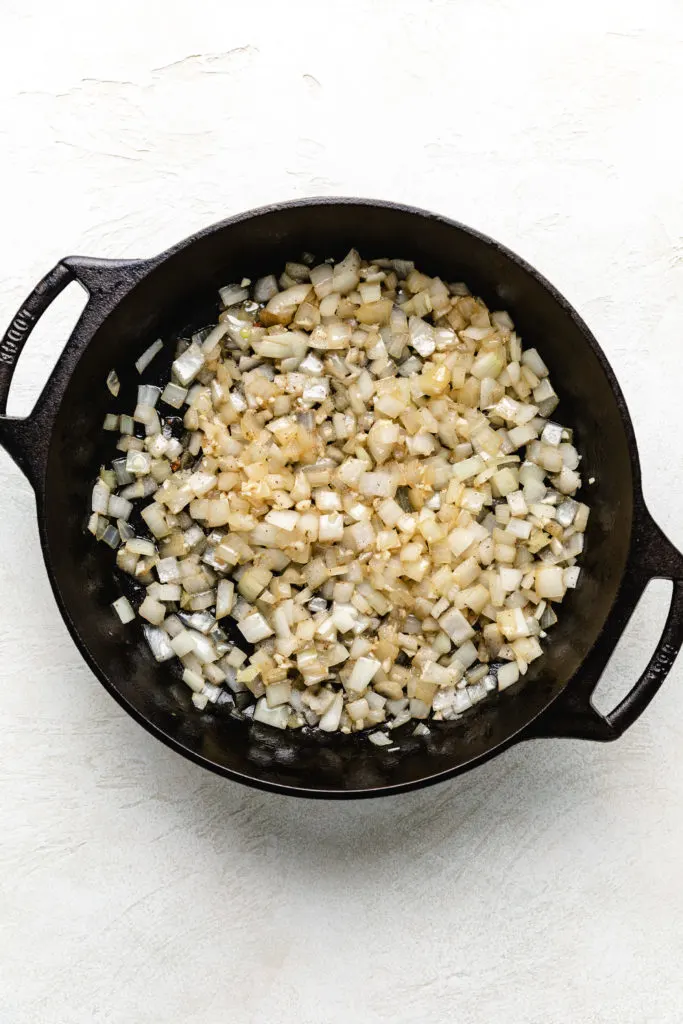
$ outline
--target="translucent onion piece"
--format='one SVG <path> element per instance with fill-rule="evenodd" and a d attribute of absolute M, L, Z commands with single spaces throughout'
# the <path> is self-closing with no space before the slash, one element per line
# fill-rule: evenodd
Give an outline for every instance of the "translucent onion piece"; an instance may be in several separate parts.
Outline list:
<path fill-rule="evenodd" d="M 158 339 L 150 345 L 137 360 L 135 364 L 139 374 L 142 374 L 154 358 L 163 348 L 163 340 Z"/>

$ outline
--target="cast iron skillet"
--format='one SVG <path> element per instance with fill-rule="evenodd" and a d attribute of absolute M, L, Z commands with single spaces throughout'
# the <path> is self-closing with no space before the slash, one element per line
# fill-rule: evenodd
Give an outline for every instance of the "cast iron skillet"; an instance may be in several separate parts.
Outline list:
<path fill-rule="evenodd" d="M 67 284 L 77 280 L 89 293 L 88 303 L 31 415 L 23 420 L 0 415 L 0 440 L 35 488 L 41 542 L 49 577 L 64 619 L 84 657 L 108 691 L 139 723 L 180 753 L 222 775 L 256 787 L 315 798 L 395 794 L 449 777 L 476 765 L 523 738 L 547 736 L 614 740 L 640 716 L 666 677 L 683 642 L 683 559 L 650 517 L 643 500 L 637 448 L 624 398 L 600 347 L 576 312 L 536 270 L 493 240 L 440 216 L 390 203 L 352 199 L 313 199 L 278 205 L 237 216 L 201 232 L 156 258 L 140 261 L 108 261 L 69 256 L 56 265 L 29 295 L 0 343 L 0 414 L 4 413 L 16 361 L 35 323 Z M 112 553 L 83 531 L 90 490 L 100 462 L 112 459 L 111 443 L 101 432 L 105 411 L 131 409 L 137 377 L 133 361 L 156 336 L 168 338 L 213 319 L 217 288 L 228 281 L 270 273 L 305 250 L 339 258 L 353 245 L 368 257 L 384 255 L 414 259 L 420 268 L 449 280 L 463 280 L 491 306 L 509 310 L 525 342 L 540 349 L 560 393 L 562 421 L 574 427 L 585 479 L 596 478 L 584 495 L 592 508 L 580 586 L 565 600 L 559 624 L 551 631 L 544 657 L 535 663 L 524 681 L 456 722 L 433 726 L 430 737 L 414 738 L 408 729 L 396 737 L 396 749 L 376 748 L 363 739 L 279 731 L 234 720 L 226 707 L 199 714 L 189 703 L 189 691 L 168 666 L 155 664 L 136 625 L 120 626 L 108 605 L 121 591 L 112 571 Z M 648 581 L 657 576 L 674 580 L 671 605 L 662 636 L 646 670 L 617 708 L 605 717 L 591 705 L 592 692 Z M 105 388 L 106 373 L 115 365 L 123 383 L 117 406 Z"/>

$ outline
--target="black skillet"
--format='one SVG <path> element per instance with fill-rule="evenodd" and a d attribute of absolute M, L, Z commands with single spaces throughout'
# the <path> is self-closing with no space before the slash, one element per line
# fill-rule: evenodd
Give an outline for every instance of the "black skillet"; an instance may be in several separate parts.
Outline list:
<path fill-rule="evenodd" d="M 239 782 L 288 794 L 324 797 L 388 795 L 442 780 L 470 768 L 521 739 L 544 736 L 615 740 L 644 710 L 670 670 L 683 640 L 683 558 L 652 520 L 643 500 L 637 447 L 625 401 L 604 354 L 580 317 L 543 277 L 521 259 L 491 239 L 440 216 L 394 204 L 354 199 L 315 199 L 283 204 L 237 216 L 197 234 L 156 258 L 139 261 L 108 261 L 69 256 L 56 265 L 29 295 L 0 343 L 0 413 L 4 413 L 15 364 L 35 323 L 67 284 L 78 280 L 90 299 L 31 415 L 23 420 L 0 415 L 0 439 L 35 489 L 41 542 L 49 577 L 65 622 L 88 664 L 116 700 L 148 730 L 191 760 Z M 215 317 L 215 291 L 228 281 L 270 273 L 305 250 L 339 258 L 353 245 L 368 257 L 384 255 L 413 259 L 421 269 L 447 280 L 465 280 L 491 307 L 509 310 L 526 345 L 539 347 L 561 397 L 562 421 L 574 427 L 584 480 L 596 479 L 583 495 L 592 508 L 581 582 L 563 605 L 559 623 L 551 632 L 544 657 L 535 663 L 524 681 L 456 722 L 435 725 L 427 738 L 398 733 L 394 748 L 376 748 L 361 738 L 278 731 L 231 718 L 229 703 L 200 714 L 189 703 L 189 694 L 172 669 L 153 660 L 136 624 L 120 626 L 109 606 L 121 588 L 112 571 L 112 552 L 83 531 L 92 482 L 100 463 L 111 459 L 111 436 L 101 432 L 106 411 L 129 409 L 138 379 L 133 363 L 153 338 L 176 336 Z M 604 717 L 592 706 L 591 694 L 648 581 L 656 576 L 674 580 L 672 601 L 664 631 L 647 668 L 621 703 Z M 104 385 L 110 368 L 116 367 L 123 383 L 117 406 Z"/>

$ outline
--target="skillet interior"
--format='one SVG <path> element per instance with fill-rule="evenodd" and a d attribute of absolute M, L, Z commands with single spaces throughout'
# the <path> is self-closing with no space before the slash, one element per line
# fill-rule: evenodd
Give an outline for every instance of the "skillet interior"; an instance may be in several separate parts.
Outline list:
<path fill-rule="evenodd" d="M 321 795 L 360 795 L 412 786 L 446 773 L 456 772 L 510 740 L 547 707 L 577 671 L 604 625 L 624 572 L 631 532 L 634 481 L 629 445 L 630 433 L 605 367 L 591 345 L 588 332 L 568 306 L 531 269 L 494 243 L 453 223 L 405 208 L 340 201 L 283 206 L 220 224 L 172 250 L 120 303 L 96 332 L 74 370 L 57 413 L 48 454 L 42 524 L 52 578 L 70 626 L 94 670 L 130 712 L 164 740 L 209 767 L 255 785 Z M 397 736 L 398 751 L 389 753 L 357 738 L 287 733 L 237 722 L 220 709 L 200 714 L 189 703 L 189 693 L 172 667 L 155 663 L 136 625 L 121 626 L 108 606 L 121 590 L 112 573 L 112 553 L 83 532 L 90 491 L 99 464 L 113 457 L 113 435 L 103 435 L 101 425 L 106 411 L 131 411 L 138 379 L 133 361 L 154 338 L 178 336 L 215 318 L 217 287 L 230 281 L 276 271 L 303 251 L 339 258 L 353 245 L 366 257 L 386 255 L 413 259 L 421 269 L 450 281 L 463 280 L 492 307 L 509 310 L 526 346 L 536 345 L 548 364 L 561 400 L 558 418 L 574 428 L 585 480 L 595 476 L 596 484 L 583 492 L 592 508 L 580 587 L 565 600 L 559 623 L 551 632 L 544 657 L 534 664 L 524 682 L 459 721 L 434 727 L 430 737 Z M 103 382 L 114 365 L 123 383 L 118 401 L 114 403 Z M 157 376 L 168 375 L 168 360 L 153 363 Z"/>

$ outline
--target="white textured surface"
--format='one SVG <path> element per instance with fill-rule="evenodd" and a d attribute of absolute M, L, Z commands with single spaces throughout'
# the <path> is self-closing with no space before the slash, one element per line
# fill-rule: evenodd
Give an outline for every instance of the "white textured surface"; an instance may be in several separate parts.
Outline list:
<path fill-rule="evenodd" d="M 4 1024 L 233 1024 L 451 1023 L 466 1024 L 679 1024 L 681 1017 L 683 790 L 683 664 L 679 664 L 651 708 L 621 741 L 610 746 L 544 741 L 517 748 L 468 776 L 425 792 L 357 805 L 304 803 L 240 789 L 182 761 L 129 720 L 82 665 L 55 607 L 40 557 L 31 492 L 7 457 L 0 453 L 0 595 L 0 737 L 0 1021 Z M 73 252 L 109 257 L 149 255 L 208 223 L 262 202 L 313 193 L 362 194 L 408 201 L 454 216 L 501 239 L 543 270 L 589 321 L 615 367 L 634 416 L 651 510 L 680 546 L 683 528 L 671 497 L 682 493 L 683 457 L 678 439 L 683 271 L 680 122 L 683 9 L 678 0 L 552 3 L 508 0 L 325 2 L 169 3 L 120 0 L 115 4 L 5 0 L 0 13 L 0 135 L 4 184 L 0 197 L 0 307 L 7 322 L 28 289 L 60 256 Z M 646 659 L 663 612 L 661 588 L 640 614 L 608 671 L 608 681 L 633 680 Z M 66 315 L 22 359 L 11 409 L 25 411 L 68 329 Z"/>

